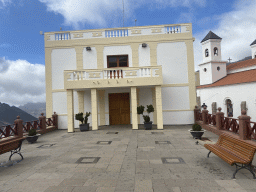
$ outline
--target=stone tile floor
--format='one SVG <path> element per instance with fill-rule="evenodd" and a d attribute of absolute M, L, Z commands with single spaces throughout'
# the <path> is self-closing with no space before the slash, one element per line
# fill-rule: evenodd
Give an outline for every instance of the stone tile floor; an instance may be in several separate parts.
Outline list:
<path fill-rule="evenodd" d="M 246 170 L 242 170 L 237 173 L 235 180 L 231 179 L 233 173 L 236 168 L 231 166 L 215 155 L 211 153 L 210 158 L 206 158 L 208 151 L 201 145 L 196 145 L 194 140 L 188 131 L 192 127 L 187 125 L 175 126 L 164 126 L 164 130 L 132 130 L 130 125 L 120 126 L 100 126 L 98 131 L 81 132 L 77 130 L 73 133 L 67 133 L 67 130 L 58 130 L 41 136 L 36 143 L 30 144 L 26 141 L 23 142 L 22 149 L 24 160 L 10 167 L 0 167 L 0 192 L 21 192 L 25 191 L 38 192 L 76 192 L 80 191 L 87 192 L 128 192 L 132 191 L 139 192 L 203 192 L 207 191 L 212 192 L 218 191 L 223 192 L 256 192 L 256 180 L 253 180 L 250 172 Z M 208 131 L 203 135 L 213 141 L 217 142 L 218 136 Z M 0 163 L 7 161 L 10 154 L 10 152 L 0 156 Z M 19 159 L 19 155 L 14 155 L 14 161 Z M 109 132 L 118 132 L 118 134 L 106 134 Z M 152 134 L 152 132 L 158 132 L 164 134 Z M 256 165 L 255 159 L 253 164 Z"/>

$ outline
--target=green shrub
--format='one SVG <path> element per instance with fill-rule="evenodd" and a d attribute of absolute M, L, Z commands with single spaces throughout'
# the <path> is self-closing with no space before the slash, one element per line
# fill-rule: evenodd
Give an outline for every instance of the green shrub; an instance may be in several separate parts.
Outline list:
<path fill-rule="evenodd" d="M 149 122 L 150 121 L 150 117 L 147 115 L 144 116 L 143 114 L 143 117 L 145 122 Z"/>
<path fill-rule="evenodd" d="M 90 113 L 86 112 L 86 116 L 84 118 L 83 116 L 83 112 L 79 113 L 75 115 L 75 119 L 80 121 L 82 125 L 84 121 L 86 125 L 87 124 L 88 118 L 89 117 L 91 113 L 89 112 Z"/>
<path fill-rule="evenodd" d="M 144 110 L 145 107 L 141 105 L 138 107 L 137 108 L 137 114 L 143 114 Z"/>
<path fill-rule="evenodd" d="M 36 129 L 31 129 L 30 131 L 29 129 L 28 136 L 33 136 L 37 134 Z"/>
<path fill-rule="evenodd" d="M 86 112 L 86 115 L 84 119 L 85 119 L 85 124 L 87 124 L 88 118 L 89 117 L 91 113 L 89 112 L 90 113 Z"/>
<path fill-rule="evenodd" d="M 194 131 L 201 131 L 202 129 L 201 125 L 197 124 L 193 124 L 192 129 Z"/>

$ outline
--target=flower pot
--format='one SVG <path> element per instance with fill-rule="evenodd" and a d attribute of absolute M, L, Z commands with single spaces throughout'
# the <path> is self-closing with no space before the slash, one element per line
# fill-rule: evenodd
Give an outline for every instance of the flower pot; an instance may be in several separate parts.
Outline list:
<path fill-rule="evenodd" d="M 30 144 L 31 142 L 31 144 L 36 142 L 38 138 L 41 134 L 37 134 L 33 136 L 27 136 L 26 139 Z"/>
<path fill-rule="evenodd" d="M 145 130 L 151 130 L 152 128 L 152 121 L 148 122 L 144 122 L 144 126 Z"/>
<path fill-rule="evenodd" d="M 81 124 L 79 125 L 80 129 L 81 132 L 85 131 L 89 131 L 89 123 L 85 124 Z"/>
<path fill-rule="evenodd" d="M 204 134 L 205 130 L 199 131 L 195 131 L 189 130 L 194 139 L 200 139 L 200 141 L 203 134 Z"/>

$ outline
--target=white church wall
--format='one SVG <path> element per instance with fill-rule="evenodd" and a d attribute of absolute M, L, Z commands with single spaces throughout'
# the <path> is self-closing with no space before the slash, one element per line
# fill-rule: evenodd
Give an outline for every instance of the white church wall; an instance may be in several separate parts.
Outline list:
<path fill-rule="evenodd" d="M 211 84 L 212 82 L 212 69 L 210 63 L 205 64 L 201 65 L 200 66 L 200 71 L 199 69 L 200 77 L 200 85 Z M 206 69 L 206 71 L 203 70 Z"/>
<path fill-rule="evenodd" d="M 159 43 L 157 47 L 157 65 L 162 65 L 162 69 L 163 81 L 164 84 L 173 84 L 184 83 L 188 83 L 188 77 L 187 56 L 187 50 L 185 42 L 176 42 L 174 43 Z"/>
<path fill-rule="evenodd" d="M 226 63 L 212 63 L 212 82 L 215 82 L 224 77 L 227 75 L 226 70 Z M 219 66 L 219 71 L 218 69 Z"/>
<path fill-rule="evenodd" d="M 256 83 L 242 83 L 244 84 L 231 85 L 227 86 L 215 87 L 200 89 L 197 90 L 197 96 L 200 96 L 201 102 L 201 104 L 205 103 L 207 105 L 207 109 L 212 115 L 212 110 L 211 106 L 212 102 L 216 102 L 217 104 L 217 108 L 220 107 L 222 108 L 222 112 L 224 112 L 224 115 L 227 116 L 227 107 L 225 101 L 226 99 L 230 99 L 232 101 L 233 105 L 233 118 L 239 118 L 237 117 L 241 115 L 241 103 L 242 101 L 246 101 L 246 107 L 248 108 L 247 113 L 248 116 L 251 116 L 251 121 L 256 122 Z"/>
<path fill-rule="evenodd" d="M 151 66 L 150 59 L 150 48 L 147 44 L 147 47 L 143 48 L 142 45 L 139 45 L 138 53 L 139 55 L 139 66 Z"/>
<path fill-rule="evenodd" d="M 207 41 L 206 41 L 200 44 L 202 44 L 202 49 L 203 59 L 203 63 L 210 62 L 211 60 L 211 53 L 212 55 L 211 50 L 210 44 L 208 39 Z M 208 54 L 209 54 L 207 58 L 205 55 L 205 50 L 208 49 Z"/>
<path fill-rule="evenodd" d="M 256 44 L 255 44 L 251 46 L 252 57 L 253 59 L 256 58 Z"/>
<path fill-rule="evenodd" d="M 212 39 L 210 40 L 211 54 L 210 52 L 212 60 L 213 61 L 221 61 L 221 44 L 219 38 L 218 40 L 214 39 Z M 214 55 L 214 50 L 215 46 L 218 50 L 218 54 L 216 55 Z"/>
<path fill-rule="evenodd" d="M 76 68 L 76 53 L 74 48 L 70 49 L 53 49 L 52 52 L 51 56 L 52 68 L 52 89 L 64 89 L 64 75 L 63 71 L 66 70 L 75 70 Z"/>
<path fill-rule="evenodd" d="M 91 47 L 91 50 L 89 51 L 86 50 L 86 46 L 83 50 L 83 69 L 97 69 L 97 51 L 95 47 Z"/>
<path fill-rule="evenodd" d="M 254 69 L 256 69 L 256 65 L 253 65 L 253 66 L 246 67 L 237 69 L 229 70 L 227 73 L 229 74 L 239 72 L 246 71 Z M 256 60 L 255 59 L 255 64 L 256 64 Z"/>
<path fill-rule="evenodd" d="M 112 55 L 128 55 L 129 68 L 130 67 L 134 66 L 132 64 L 132 50 L 130 46 L 128 45 L 124 45 L 126 46 L 108 46 L 104 47 L 103 53 L 104 63 L 104 68 L 107 68 L 107 56 Z"/>

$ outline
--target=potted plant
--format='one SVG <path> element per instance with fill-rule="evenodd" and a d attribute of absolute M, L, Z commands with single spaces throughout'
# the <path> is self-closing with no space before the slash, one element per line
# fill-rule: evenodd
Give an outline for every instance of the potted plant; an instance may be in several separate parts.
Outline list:
<path fill-rule="evenodd" d="M 154 112 L 154 110 L 153 105 L 147 105 L 147 111 L 148 115 L 143 115 L 144 109 L 145 107 L 141 105 L 142 106 L 137 107 L 137 114 L 142 114 L 144 119 L 144 126 L 146 130 L 151 130 L 152 128 L 152 121 L 150 121 L 149 113 Z"/>
<path fill-rule="evenodd" d="M 27 135 L 26 139 L 30 144 L 31 142 L 31 144 L 36 142 L 38 138 L 41 134 L 38 134 L 36 130 L 37 129 L 31 129 L 30 131 L 29 129 L 28 136 Z"/>
<path fill-rule="evenodd" d="M 82 112 L 75 115 L 75 119 L 81 121 L 81 124 L 79 126 L 81 132 L 85 131 L 89 131 L 89 123 L 87 123 L 88 119 L 88 117 L 89 117 L 91 113 L 90 112 L 86 112 L 85 118 L 84 116 L 83 118 L 83 113 Z"/>
<path fill-rule="evenodd" d="M 192 129 L 190 130 L 189 130 L 194 139 L 200 139 L 200 141 L 203 134 L 204 134 L 205 130 L 202 129 L 201 125 L 195 123 L 195 124 L 192 125 Z"/>

